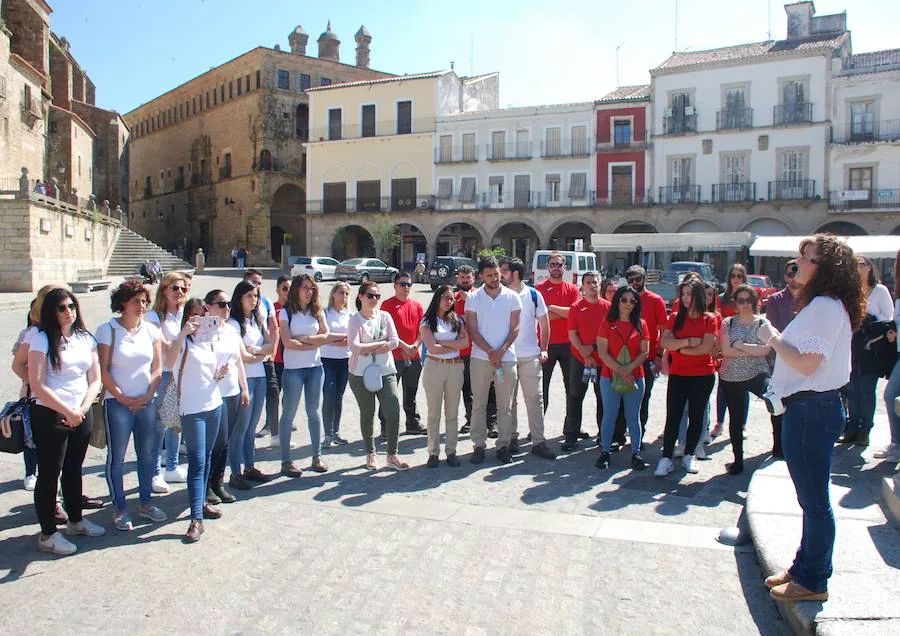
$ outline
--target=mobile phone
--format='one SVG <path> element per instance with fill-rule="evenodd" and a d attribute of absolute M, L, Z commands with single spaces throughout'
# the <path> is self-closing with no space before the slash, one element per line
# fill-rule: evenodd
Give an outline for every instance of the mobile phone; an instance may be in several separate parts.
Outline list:
<path fill-rule="evenodd" d="M 192 338 L 197 342 L 204 343 L 211 342 L 217 339 L 219 327 L 221 323 L 221 317 L 215 316 L 197 316 L 197 323 L 198 327 Z"/>

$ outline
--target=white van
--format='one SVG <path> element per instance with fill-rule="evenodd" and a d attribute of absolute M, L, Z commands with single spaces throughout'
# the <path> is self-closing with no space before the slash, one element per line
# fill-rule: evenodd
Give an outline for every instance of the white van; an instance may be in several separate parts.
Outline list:
<path fill-rule="evenodd" d="M 549 278 L 548 262 L 550 254 L 557 253 L 565 257 L 566 265 L 565 280 L 579 285 L 582 274 L 588 271 L 598 271 L 596 256 L 593 252 L 581 252 L 557 250 L 537 250 L 533 256 L 532 271 L 532 284 L 537 284 Z"/>

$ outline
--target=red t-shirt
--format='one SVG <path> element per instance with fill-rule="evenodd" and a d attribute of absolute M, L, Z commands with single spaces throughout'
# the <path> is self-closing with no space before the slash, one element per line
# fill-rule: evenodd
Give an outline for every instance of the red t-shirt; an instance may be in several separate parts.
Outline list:
<path fill-rule="evenodd" d="M 679 351 L 671 351 L 670 375 L 691 376 L 701 376 L 715 374 L 715 369 L 714 357 L 710 354 L 697 356 L 683 354 Z M 681 339 L 690 338 L 702 338 L 706 333 L 711 334 L 715 337 L 717 333 L 719 321 L 716 314 L 706 313 L 696 318 L 686 317 L 684 324 L 678 331 L 674 331 L 674 326 L 677 314 L 671 316 L 667 326 L 675 338 Z"/>
<path fill-rule="evenodd" d="M 646 321 L 649 334 L 649 345 L 648 360 L 651 361 L 655 359 L 659 350 L 660 332 L 666 328 L 668 318 L 665 301 L 661 296 L 645 289 L 640 295 L 642 320 Z"/>
<path fill-rule="evenodd" d="M 467 296 L 467 292 L 460 290 L 455 290 L 455 311 L 460 318 L 464 320 L 465 316 L 465 305 Z M 471 355 L 472 347 L 471 340 L 469 344 L 465 349 L 460 350 L 460 357 L 468 357 Z"/>
<path fill-rule="evenodd" d="M 680 298 L 676 298 L 673 302 L 671 310 L 670 315 L 676 315 L 681 306 Z M 721 307 L 720 300 L 718 295 L 715 296 L 716 309 L 717 313 L 721 311 Z"/>
<path fill-rule="evenodd" d="M 736 310 L 735 303 L 733 299 L 726 303 L 723 303 L 724 292 L 723 294 L 720 294 L 717 300 L 717 307 L 724 318 L 736 315 Z"/>
<path fill-rule="evenodd" d="M 420 325 L 425 311 L 418 302 L 412 299 L 401 301 L 394 296 L 382 302 L 381 309 L 389 314 L 393 319 L 399 339 L 408 344 L 415 342 L 418 338 Z M 399 347 L 392 351 L 395 360 L 404 359 Z M 419 359 L 418 350 L 412 359 Z"/>
<path fill-rule="evenodd" d="M 278 364 L 283 364 L 283 347 L 279 334 L 279 342 L 277 343 L 275 355 L 274 362 Z M 280 312 L 283 307 L 280 303 L 274 302 L 275 316 L 276 323 L 280 324 Z"/>
<path fill-rule="evenodd" d="M 648 335 L 649 330 L 645 320 L 641 318 L 640 323 L 641 330 L 640 334 L 631 322 L 618 320 L 614 324 L 605 318 L 598 328 L 597 337 L 606 339 L 608 343 L 608 352 L 613 359 L 617 359 L 621 350 L 626 343 L 633 361 L 641 352 L 641 341 L 650 339 Z M 640 365 L 633 370 L 633 377 L 638 378 L 644 377 L 643 365 Z M 614 374 L 605 364 L 602 370 L 602 376 L 612 379 Z"/>
<path fill-rule="evenodd" d="M 534 286 L 542 295 L 547 306 L 553 305 L 567 307 L 571 307 L 582 298 L 580 290 L 575 284 L 563 281 L 558 284 L 548 279 Z M 567 320 L 563 318 L 557 318 L 550 312 L 550 331 L 549 344 L 569 343 Z"/>
<path fill-rule="evenodd" d="M 567 331 L 574 330 L 583 344 L 595 346 L 592 355 L 598 367 L 602 365 L 601 361 L 596 351 L 596 344 L 597 332 L 601 322 L 605 321 L 611 306 L 609 302 L 601 298 L 595 303 L 591 303 L 584 297 L 571 305 L 567 320 Z M 585 362 L 584 356 L 572 345 L 571 351 L 582 364 Z"/>

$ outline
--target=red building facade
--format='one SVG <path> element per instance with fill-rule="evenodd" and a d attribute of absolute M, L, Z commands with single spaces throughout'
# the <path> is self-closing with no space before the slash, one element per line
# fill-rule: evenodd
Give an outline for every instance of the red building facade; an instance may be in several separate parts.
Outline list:
<path fill-rule="evenodd" d="M 642 205 L 648 202 L 648 194 L 646 177 L 648 162 L 648 139 L 647 122 L 650 103 L 650 85 L 619 88 L 595 102 L 597 139 L 596 204 L 614 206 Z"/>

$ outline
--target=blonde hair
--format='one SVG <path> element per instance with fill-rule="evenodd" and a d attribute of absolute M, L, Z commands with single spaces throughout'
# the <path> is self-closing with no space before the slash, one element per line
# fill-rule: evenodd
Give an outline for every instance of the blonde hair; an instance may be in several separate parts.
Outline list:
<path fill-rule="evenodd" d="M 173 271 L 163 275 L 157 288 L 152 310 L 157 312 L 161 319 L 165 314 L 167 310 L 167 303 L 164 293 L 166 288 L 177 282 L 182 282 L 189 283 L 193 280 L 185 272 Z M 188 297 L 186 293 L 184 298 L 185 303 Z"/>
<path fill-rule="evenodd" d="M 328 303 L 327 308 L 334 309 L 334 298 L 337 290 L 341 288 L 345 288 L 348 294 L 348 299 L 351 292 L 350 285 L 344 281 L 338 281 L 333 287 L 329 295 L 329 299 Z M 345 308 L 349 308 L 349 300 L 347 304 Z"/>
<path fill-rule="evenodd" d="M 49 284 L 40 288 L 37 293 L 33 303 L 28 314 L 28 321 L 30 325 L 38 325 L 40 322 L 40 317 L 41 309 L 44 299 L 48 293 L 54 289 L 65 289 L 66 287 L 61 284 Z"/>

